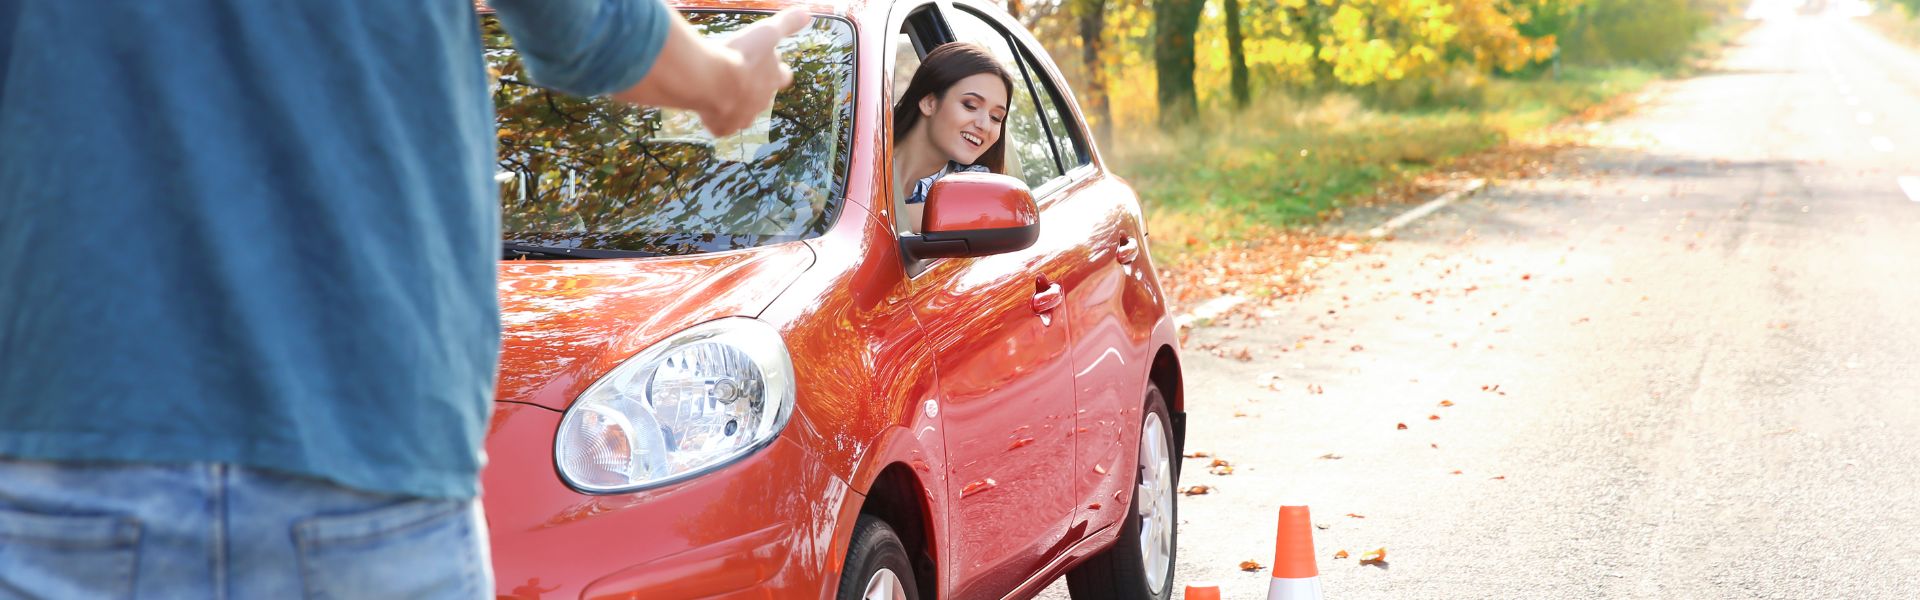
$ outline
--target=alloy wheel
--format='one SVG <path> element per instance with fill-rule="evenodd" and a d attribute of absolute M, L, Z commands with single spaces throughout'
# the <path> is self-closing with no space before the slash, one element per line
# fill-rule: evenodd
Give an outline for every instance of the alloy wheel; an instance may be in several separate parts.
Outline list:
<path fill-rule="evenodd" d="M 862 600 L 907 600 L 906 590 L 899 577 L 890 569 L 882 568 L 871 577 L 862 596 Z"/>
<path fill-rule="evenodd" d="M 1140 551 L 1149 589 L 1155 591 L 1162 589 L 1165 584 L 1172 556 L 1173 506 L 1173 486 L 1172 465 L 1164 425 L 1158 413 L 1149 412 L 1143 425 L 1139 449 L 1139 482 L 1137 486 L 1135 503 L 1139 524 Z"/>

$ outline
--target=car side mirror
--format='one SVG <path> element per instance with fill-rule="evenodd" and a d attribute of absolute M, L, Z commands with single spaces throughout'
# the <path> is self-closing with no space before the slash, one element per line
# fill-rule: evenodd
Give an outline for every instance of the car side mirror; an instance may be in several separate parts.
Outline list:
<path fill-rule="evenodd" d="M 938 179 L 928 191 L 923 210 L 923 221 L 920 235 L 903 236 L 900 240 L 903 255 L 909 261 L 936 258 L 978 257 L 1023 250 L 1033 245 L 1039 236 L 1038 210 L 1027 185 L 1017 178 L 992 173 L 956 172 Z"/>

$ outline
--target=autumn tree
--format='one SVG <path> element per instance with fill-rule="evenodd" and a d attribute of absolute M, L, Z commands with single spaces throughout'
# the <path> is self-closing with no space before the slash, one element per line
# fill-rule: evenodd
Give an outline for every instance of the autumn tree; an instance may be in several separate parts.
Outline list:
<path fill-rule="evenodd" d="M 1072 0 L 1071 11 L 1075 18 L 1087 75 L 1083 109 L 1091 118 L 1096 137 L 1103 143 L 1111 139 L 1111 112 L 1109 108 L 1106 70 L 1103 63 L 1105 25 L 1108 0 Z"/>
<path fill-rule="evenodd" d="M 1205 0 L 1154 0 L 1153 48 L 1160 118 L 1162 126 L 1176 126 L 1190 122 L 1198 115 L 1198 103 L 1194 80 L 1195 63 L 1195 37 Z"/>
<path fill-rule="evenodd" d="M 1250 100 L 1250 86 L 1248 69 L 1241 26 L 1241 12 L 1238 0 L 1224 0 L 1224 8 L 1226 28 L 1226 35 L 1229 51 L 1230 79 L 1231 93 L 1235 108 L 1245 108 Z"/>

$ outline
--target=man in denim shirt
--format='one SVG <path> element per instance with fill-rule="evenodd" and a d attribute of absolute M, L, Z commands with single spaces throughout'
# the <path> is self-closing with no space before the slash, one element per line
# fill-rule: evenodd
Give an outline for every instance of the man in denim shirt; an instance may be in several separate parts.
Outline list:
<path fill-rule="evenodd" d="M 495 275 L 500 248 L 492 112 L 474 5 L 470 0 L 334 0 L 319 2 L 240 0 L 0 0 L 0 389 L 0 597 L 492 597 L 486 533 L 475 498 L 499 346 Z M 721 135 L 745 127 L 791 79 L 774 46 L 809 22 L 801 12 L 782 13 L 721 44 L 704 40 L 658 0 L 493 0 L 536 81 L 563 91 L 694 110 Z"/>

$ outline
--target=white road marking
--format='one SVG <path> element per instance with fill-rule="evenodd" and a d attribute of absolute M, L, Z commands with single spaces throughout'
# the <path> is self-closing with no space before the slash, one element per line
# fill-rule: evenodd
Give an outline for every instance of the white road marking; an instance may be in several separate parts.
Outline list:
<path fill-rule="evenodd" d="M 1861 111 L 1857 113 L 1856 119 L 1859 124 L 1866 125 L 1871 125 L 1875 119 L 1872 113 L 1865 111 Z"/>
<path fill-rule="evenodd" d="M 1910 200 L 1920 203 L 1920 177 L 1912 176 L 1900 176 L 1897 180 L 1899 185 Z"/>
<path fill-rule="evenodd" d="M 1893 142 L 1885 136 L 1875 136 L 1870 140 L 1870 144 L 1877 150 L 1883 152 L 1893 152 L 1895 148 Z"/>

